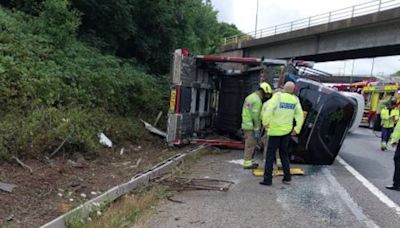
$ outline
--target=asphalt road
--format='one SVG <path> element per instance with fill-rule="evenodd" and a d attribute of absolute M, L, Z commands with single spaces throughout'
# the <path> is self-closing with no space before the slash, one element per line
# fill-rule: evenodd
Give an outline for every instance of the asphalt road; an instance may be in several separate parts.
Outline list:
<path fill-rule="evenodd" d="M 209 191 L 185 191 L 175 194 L 172 201 L 164 201 L 157 208 L 155 214 L 149 218 L 145 226 L 150 227 L 400 227 L 400 207 L 398 207 L 400 192 L 392 192 L 384 189 L 384 185 L 391 183 L 393 167 L 392 157 L 393 151 L 383 152 L 379 151 L 379 140 L 369 130 L 360 129 L 355 133 L 346 138 L 340 156 L 334 164 L 329 166 L 292 165 L 292 167 L 302 167 L 305 172 L 305 176 L 294 176 L 291 186 L 281 183 L 281 177 L 275 177 L 271 188 L 257 184 L 262 178 L 253 176 L 251 172 L 242 168 L 239 162 L 243 155 L 243 151 L 231 151 L 208 155 L 201 158 L 191 169 L 188 176 L 198 178 L 213 178 L 235 182 L 227 192 Z"/>
<path fill-rule="evenodd" d="M 349 164 L 366 178 L 391 199 L 398 204 L 400 204 L 400 192 L 385 189 L 385 185 L 391 185 L 394 169 L 393 157 L 395 148 L 391 148 L 387 151 L 383 152 L 380 149 L 380 139 L 376 136 L 380 136 L 380 132 L 372 132 L 372 130 L 364 128 L 360 128 L 352 134 L 348 135 L 344 142 L 343 146 L 339 155 L 341 157 Z"/>

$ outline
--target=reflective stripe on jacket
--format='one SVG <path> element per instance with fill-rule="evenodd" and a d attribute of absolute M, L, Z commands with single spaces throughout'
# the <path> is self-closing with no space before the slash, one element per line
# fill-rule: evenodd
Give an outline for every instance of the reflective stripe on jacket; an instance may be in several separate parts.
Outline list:
<path fill-rule="evenodd" d="M 262 101 L 260 97 L 257 93 L 258 92 L 255 92 L 246 97 L 246 98 L 243 105 L 242 112 L 242 126 L 241 126 L 243 130 L 253 130 L 257 131 L 260 130 L 260 114 L 262 106 Z"/>

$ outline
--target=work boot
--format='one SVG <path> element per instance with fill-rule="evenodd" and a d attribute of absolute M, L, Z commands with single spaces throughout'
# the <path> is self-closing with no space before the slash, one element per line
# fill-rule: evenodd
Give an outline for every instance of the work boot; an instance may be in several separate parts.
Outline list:
<path fill-rule="evenodd" d="M 381 150 L 383 151 L 387 150 L 387 146 L 386 142 L 382 142 L 381 145 Z"/>
<path fill-rule="evenodd" d="M 385 187 L 387 188 L 385 189 L 400 191 L 400 186 L 390 185 Z"/>
<path fill-rule="evenodd" d="M 261 185 L 268 186 L 272 186 L 272 182 L 268 182 L 264 180 L 263 181 L 258 183 Z"/>
<path fill-rule="evenodd" d="M 282 183 L 285 184 L 290 185 L 291 181 L 291 178 L 283 178 Z"/>
<path fill-rule="evenodd" d="M 260 164 L 254 163 L 248 166 L 243 166 L 244 169 L 257 169 L 259 165 Z"/>

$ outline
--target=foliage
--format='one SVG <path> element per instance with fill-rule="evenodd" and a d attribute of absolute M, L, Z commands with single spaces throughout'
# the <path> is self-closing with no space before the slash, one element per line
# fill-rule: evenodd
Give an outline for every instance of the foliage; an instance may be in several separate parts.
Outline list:
<path fill-rule="evenodd" d="M 217 22 L 217 13 L 209 3 L 205 3 L 201 0 L 112 0 L 2 0 L 0 8 L 0 107 L 0 159 L 7 159 L 12 155 L 38 157 L 51 152 L 67 139 L 62 150 L 69 151 L 94 152 L 98 147 L 97 134 L 102 131 L 115 142 L 127 140 L 137 140 L 143 133 L 143 129 L 136 119 L 149 117 L 167 107 L 168 85 L 167 80 L 160 75 L 167 73 L 170 65 L 171 54 L 174 48 L 187 48 L 196 53 L 206 54 L 218 51 L 224 37 L 241 33 L 235 26 Z M 156 73 L 157 77 L 146 72 Z M 1 6 L 14 9 L 6 9 Z"/>
<path fill-rule="evenodd" d="M 153 72 L 159 74 L 167 74 L 170 64 L 171 54 L 175 48 L 188 48 L 194 53 L 208 54 L 217 52 L 222 44 L 223 38 L 241 33 L 236 26 L 217 22 L 217 12 L 212 8 L 210 1 L 194 0 L 161 0 L 157 1 L 149 0 L 72 0 L 71 5 L 81 13 L 82 21 L 79 31 L 81 39 L 109 54 L 114 54 L 127 59 L 136 59 L 138 63 L 146 65 Z M 40 13 L 40 9 L 49 8 L 48 3 L 41 5 L 42 0 L 9 0 L 7 6 L 11 6 L 34 15 L 40 15 L 51 23 L 59 23 L 60 13 L 65 11 L 58 11 L 59 5 L 53 4 L 59 0 L 54 0 L 52 4 L 53 10 L 45 10 L 45 13 Z M 64 32 L 72 31 L 77 24 L 75 20 L 69 20 L 71 24 L 64 24 L 68 28 L 61 28 L 57 31 L 47 31 L 62 38 Z M 76 11 L 71 11 L 67 13 L 76 16 Z M 57 30 L 57 27 L 49 26 L 50 30 Z"/>
<path fill-rule="evenodd" d="M 36 18 L 23 13 L 10 11 L 0 7 L 0 107 L 0 159 L 8 158 L 12 155 L 38 157 L 51 152 L 67 138 L 62 150 L 69 151 L 94 152 L 99 147 L 97 134 L 102 131 L 115 142 L 138 139 L 143 133 L 143 127 L 137 122 L 138 117 L 145 118 L 153 115 L 167 106 L 168 86 L 164 78 L 152 76 L 146 73 L 132 61 L 123 60 L 110 55 L 103 54 L 97 49 L 86 45 L 76 40 L 74 33 L 79 23 L 78 13 L 70 9 L 64 0 L 46 0 L 43 11 Z"/>

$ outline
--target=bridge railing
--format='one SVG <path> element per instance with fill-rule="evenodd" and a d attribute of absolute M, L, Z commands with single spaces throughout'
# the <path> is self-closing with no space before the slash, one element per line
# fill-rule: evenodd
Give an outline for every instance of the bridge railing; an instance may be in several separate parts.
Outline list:
<path fill-rule="evenodd" d="M 225 38 L 223 43 L 226 45 L 236 43 L 247 40 L 262 38 L 293 31 L 302 29 L 314 26 L 328 23 L 360 16 L 387 10 L 395 8 L 400 7 L 400 0 L 375 0 L 359 4 L 333 11 L 322 14 L 312 16 L 298 20 L 265 28 L 244 34 Z"/>

